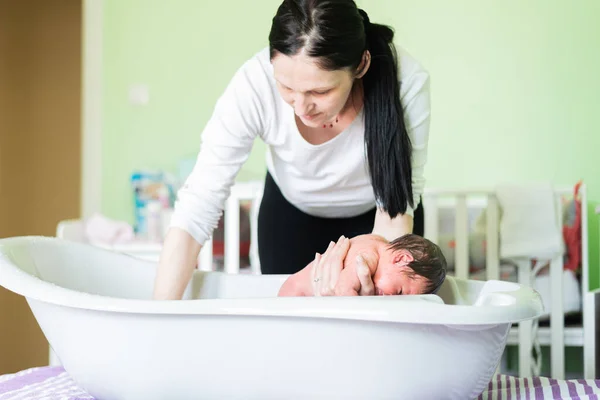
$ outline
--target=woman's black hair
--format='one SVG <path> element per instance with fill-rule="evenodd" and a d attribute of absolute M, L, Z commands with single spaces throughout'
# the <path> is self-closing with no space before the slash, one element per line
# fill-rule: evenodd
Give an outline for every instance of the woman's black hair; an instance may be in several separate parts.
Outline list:
<path fill-rule="evenodd" d="M 269 38 L 271 59 L 279 53 L 288 56 L 296 55 L 302 49 L 311 57 L 318 59 L 319 66 L 326 70 L 348 69 L 355 72 L 364 58 L 365 49 L 369 51 L 371 58 L 370 66 L 363 78 L 365 130 L 365 144 L 370 176 L 377 202 L 392 218 L 405 213 L 408 205 L 414 208 L 412 184 L 412 145 L 405 125 L 400 98 L 400 82 L 398 76 L 397 56 L 393 42 L 394 33 L 391 27 L 370 22 L 367 14 L 356 6 L 354 0 L 284 0 L 273 19 Z"/>

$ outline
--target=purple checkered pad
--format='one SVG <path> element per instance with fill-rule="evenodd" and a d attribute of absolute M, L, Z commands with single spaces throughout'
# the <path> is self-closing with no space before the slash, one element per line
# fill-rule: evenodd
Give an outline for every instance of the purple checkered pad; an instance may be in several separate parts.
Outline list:
<path fill-rule="evenodd" d="M 542 377 L 526 378 L 519 378 L 508 375 L 496 375 L 488 385 L 487 389 L 478 397 L 478 400 L 527 400 L 560 399 L 600 400 L 600 380 L 587 380 L 583 379 L 569 380 L 559 380 Z"/>
<path fill-rule="evenodd" d="M 563 399 L 600 400 L 600 380 L 559 380 L 544 378 L 518 378 L 506 375 L 497 375 L 490 383 L 485 391 L 476 400 L 513 400 Z M 0 376 L 0 400 L 94 400 L 94 398 L 78 387 L 62 367 L 38 367 L 24 370 L 14 374 Z"/>
<path fill-rule="evenodd" d="M 52 400 L 56 399 L 67 400 L 94 400 L 94 398 L 78 387 L 62 367 L 37 367 L 24 370 L 14 374 L 0 376 L 0 400 Z"/>

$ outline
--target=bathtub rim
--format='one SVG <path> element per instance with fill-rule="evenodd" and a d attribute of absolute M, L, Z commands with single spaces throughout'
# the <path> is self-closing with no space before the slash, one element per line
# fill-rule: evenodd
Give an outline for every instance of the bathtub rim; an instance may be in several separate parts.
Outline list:
<path fill-rule="evenodd" d="M 269 297 L 167 300 L 143 300 L 107 296 L 82 292 L 52 284 L 24 271 L 12 262 L 1 250 L 6 246 L 23 244 L 34 241 L 65 241 L 53 237 L 33 236 L 0 239 L 0 285 L 13 292 L 26 298 L 70 308 L 119 313 L 138 314 L 213 316 L 242 316 L 334 319 L 419 324 L 451 325 L 493 325 L 514 323 L 539 317 L 544 311 L 540 295 L 534 290 L 511 282 L 495 281 L 504 284 L 512 284 L 519 288 L 514 291 L 503 291 L 496 293 L 516 299 L 512 305 L 464 305 L 442 304 L 429 300 L 430 295 L 418 296 L 309 297 Z M 454 286 L 459 279 L 449 276 L 448 279 Z M 112 252 L 89 245 L 99 252 Z M 225 274 L 220 272 L 206 272 L 218 274 Z"/>

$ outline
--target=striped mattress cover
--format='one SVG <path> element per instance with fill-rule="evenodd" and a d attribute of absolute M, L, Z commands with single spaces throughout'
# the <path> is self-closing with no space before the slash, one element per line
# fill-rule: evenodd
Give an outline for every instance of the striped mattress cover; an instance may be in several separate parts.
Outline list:
<path fill-rule="evenodd" d="M 537 378 L 519 378 L 507 375 L 497 375 L 492 379 L 487 388 L 476 400 L 529 399 L 533 400 L 544 399 L 600 399 L 600 380 L 558 380 L 541 377 Z M 78 387 L 62 367 L 37 367 L 24 370 L 14 374 L 0 376 L 0 400 L 94 400 L 94 398 Z"/>

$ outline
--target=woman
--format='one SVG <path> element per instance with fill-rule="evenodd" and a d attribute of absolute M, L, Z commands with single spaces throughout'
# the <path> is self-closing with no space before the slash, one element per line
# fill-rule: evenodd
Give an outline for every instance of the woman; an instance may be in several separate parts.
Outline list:
<path fill-rule="evenodd" d="M 268 145 L 265 187 L 258 220 L 258 240 L 261 269 L 264 274 L 293 274 L 313 260 L 316 252 L 325 250 L 328 244 L 343 235 L 349 237 L 372 232 L 390 240 L 411 232 L 423 234 L 423 216 L 419 202 L 424 184 L 423 171 L 426 160 L 429 123 L 429 75 L 412 57 L 392 43 L 393 31 L 388 27 L 370 22 L 366 13 L 358 8 L 353 0 L 284 0 L 272 21 L 268 48 L 258 53 L 239 69 L 219 100 L 202 136 L 202 146 L 194 169 L 178 194 L 178 201 L 161 255 L 155 288 L 155 299 L 180 298 L 190 278 L 200 248 L 218 223 L 224 203 L 238 171 L 249 155 L 254 139 L 258 137 Z"/>

